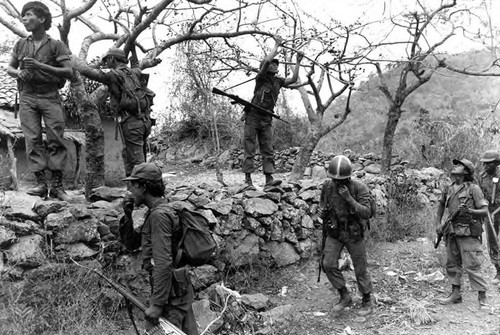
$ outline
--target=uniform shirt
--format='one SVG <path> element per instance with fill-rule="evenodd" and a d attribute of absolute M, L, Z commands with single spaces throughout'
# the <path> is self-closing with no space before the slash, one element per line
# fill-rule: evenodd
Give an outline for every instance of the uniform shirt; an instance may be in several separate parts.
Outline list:
<path fill-rule="evenodd" d="M 168 204 L 168 200 L 162 198 L 155 203 L 149 210 L 146 215 L 145 221 L 140 233 L 135 232 L 132 222 L 124 222 L 128 219 L 124 216 L 121 220 L 120 227 L 120 234 L 122 241 L 129 250 L 137 249 L 140 245 L 142 248 L 143 268 L 152 272 L 153 285 L 150 303 L 159 306 L 167 304 L 172 288 L 172 278 L 174 269 L 173 262 L 175 255 L 172 253 L 177 246 L 178 236 L 180 232 L 180 226 L 172 220 L 171 208 Z"/>
<path fill-rule="evenodd" d="M 23 60 L 25 57 L 32 58 L 42 63 L 55 67 L 59 67 L 62 61 L 70 60 L 71 53 L 64 43 L 58 40 L 51 38 L 48 34 L 46 37 L 40 44 L 37 49 L 31 35 L 17 41 L 13 48 L 11 55 L 18 61 L 20 70 L 24 69 L 24 64 Z M 30 84 L 39 85 L 43 84 L 52 85 L 55 87 L 63 85 L 65 80 L 54 74 L 48 73 L 39 69 L 34 69 L 29 71 L 32 73 L 32 78 L 29 82 Z"/>
<path fill-rule="evenodd" d="M 473 209 L 477 209 L 489 205 L 485 198 L 479 186 L 470 182 L 465 182 L 460 185 L 453 183 L 445 189 L 445 192 L 443 192 L 441 197 L 440 202 L 443 206 L 448 208 L 449 213 L 455 213 L 461 205 L 464 204 L 469 208 Z"/>
<path fill-rule="evenodd" d="M 281 77 L 278 77 L 272 74 L 267 73 L 263 74 L 258 74 L 256 78 L 256 83 L 254 91 L 254 95 L 251 102 L 256 105 L 264 108 L 272 112 L 277 102 L 281 87 L 283 87 L 285 83 L 285 79 Z"/>
<path fill-rule="evenodd" d="M 486 171 L 482 171 L 479 176 L 478 181 L 485 198 L 488 202 L 496 208 L 500 206 L 500 186 L 497 182 L 497 184 L 495 200 L 495 204 L 492 204 L 492 198 L 493 186 L 494 184 L 492 180 L 493 176 L 490 176 Z M 500 179 L 500 165 L 496 169 L 495 176 Z"/>
<path fill-rule="evenodd" d="M 333 210 L 338 221 L 343 222 L 350 222 L 354 221 L 359 222 L 362 220 L 366 220 L 371 216 L 370 195 L 369 189 L 364 183 L 354 180 L 350 180 L 347 186 L 352 197 L 361 205 L 358 209 L 352 208 L 348 202 L 338 194 L 337 185 L 330 179 L 323 184 L 320 199 L 320 207 L 328 211 L 332 209 Z"/>

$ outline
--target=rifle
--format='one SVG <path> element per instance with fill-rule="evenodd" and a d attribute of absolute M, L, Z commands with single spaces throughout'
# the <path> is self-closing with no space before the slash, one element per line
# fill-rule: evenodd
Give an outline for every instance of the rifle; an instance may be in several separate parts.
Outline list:
<path fill-rule="evenodd" d="M 462 210 L 461 206 L 460 208 L 456 210 L 453 214 L 449 216 L 445 222 L 445 224 L 443 230 L 440 234 L 438 234 L 434 244 L 434 248 L 437 249 L 441 241 L 444 234 L 448 229 L 449 225 L 451 225 L 452 222 L 460 212 Z"/>
<path fill-rule="evenodd" d="M 121 285 L 108 278 L 98 270 L 84 266 L 75 261 L 76 260 L 70 259 L 78 266 L 88 270 L 92 271 L 98 275 L 106 281 L 116 290 L 124 297 L 143 312 L 145 312 L 147 308 L 145 304 L 143 303 L 135 296 Z M 186 334 L 164 318 L 160 317 L 159 320 L 159 324 L 145 333 L 147 335 L 186 335 Z"/>
<path fill-rule="evenodd" d="M 236 95 L 228 93 L 214 87 L 211 91 L 215 94 L 225 96 L 231 99 L 236 103 L 243 105 L 245 108 L 252 109 L 260 113 L 271 116 L 284 122 L 289 123 L 289 122 L 283 119 L 278 115 L 262 107 L 256 105 L 243 99 Z"/>

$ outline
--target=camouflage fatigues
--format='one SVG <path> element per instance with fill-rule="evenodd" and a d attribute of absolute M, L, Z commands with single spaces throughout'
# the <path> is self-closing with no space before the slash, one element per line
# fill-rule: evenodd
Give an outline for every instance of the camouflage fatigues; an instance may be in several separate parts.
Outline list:
<path fill-rule="evenodd" d="M 245 156 L 242 168 L 244 173 L 251 173 L 255 171 L 254 162 L 254 158 L 256 151 L 258 139 L 260 152 L 262 156 L 263 172 L 267 174 L 274 174 L 274 157 L 273 142 L 272 119 L 271 115 L 264 115 L 256 111 L 246 111 L 244 133 L 244 148 Z M 265 73 L 267 74 L 257 76 L 255 89 L 253 98 L 251 102 L 256 105 L 273 112 L 280 90 L 284 85 L 286 79 Z"/>
<path fill-rule="evenodd" d="M 480 291 L 487 291 L 487 283 L 481 274 L 481 266 L 483 258 L 480 236 L 473 236 L 463 229 L 465 223 L 471 224 L 471 221 L 465 222 L 462 218 L 462 216 L 458 216 L 453 222 L 445 237 L 447 253 L 446 269 L 449 281 L 453 285 L 461 285 L 461 280 L 463 269 L 467 272 L 472 290 Z M 455 213 L 461 205 L 466 205 L 467 208 L 478 209 L 488 205 L 481 190 L 478 186 L 469 182 L 465 182 L 459 186 L 454 183 L 444 191 L 440 200 L 440 205 L 448 209 L 449 213 Z M 470 216 L 467 220 L 476 220 Z"/>
<path fill-rule="evenodd" d="M 345 280 L 339 268 L 338 261 L 344 246 L 350 254 L 353 264 L 359 291 L 363 294 L 369 294 L 372 290 L 372 284 L 370 276 L 367 269 L 366 245 L 364 237 L 364 232 L 366 228 L 366 222 L 370 215 L 370 191 L 366 185 L 358 181 L 350 180 L 348 186 L 351 195 L 359 205 L 357 208 L 352 208 L 338 193 L 337 187 L 332 180 L 328 180 L 323 184 L 320 201 L 320 206 L 323 210 L 324 214 L 323 216 L 324 224 L 329 224 L 336 227 L 335 229 L 327 229 L 328 234 L 323 252 L 322 268 L 335 289 L 339 289 L 345 286 Z"/>

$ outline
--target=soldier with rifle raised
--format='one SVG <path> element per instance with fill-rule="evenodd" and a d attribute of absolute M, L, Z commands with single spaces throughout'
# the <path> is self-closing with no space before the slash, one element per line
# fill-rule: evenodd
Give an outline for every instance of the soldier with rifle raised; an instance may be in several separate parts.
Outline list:
<path fill-rule="evenodd" d="M 444 235 L 447 255 L 446 266 L 447 275 L 452 287 L 452 292 L 448 297 L 438 300 L 443 305 L 453 304 L 462 302 L 461 285 L 463 269 L 468 274 L 471 288 L 478 292 L 479 307 L 487 305 L 486 298 L 487 283 L 481 274 L 481 268 L 482 248 L 481 244 L 482 224 L 481 217 L 488 214 L 487 202 L 479 186 L 473 183 L 474 167 L 473 163 L 466 159 L 453 159 L 454 166 L 451 172 L 452 184 L 446 187 L 439 202 L 436 220 L 436 233 Z M 446 207 L 453 218 L 442 224 L 441 220 Z"/>
<path fill-rule="evenodd" d="M 265 188 L 279 185 L 282 181 L 273 179 L 272 175 L 274 172 L 274 159 L 272 125 L 272 117 L 252 108 L 246 107 L 244 117 L 245 124 L 244 131 L 244 148 L 245 156 L 242 169 L 245 174 L 245 181 L 248 189 L 255 189 L 252 181 L 251 174 L 255 171 L 254 162 L 254 158 L 257 146 L 256 141 L 258 140 L 260 152 L 262 156 L 262 164 L 265 177 Z M 271 51 L 261 63 L 259 71 L 256 77 L 256 83 L 254 91 L 254 95 L 251 101 L 252 104 L 273 112 L 281 87 L 287 87 L 297 81 L 300 62 L 303 57 L 302 53 L 297 53 L 296 63 L 293 72 L 292 77 L 288 78 L 277 77 L 279 61 L 274 57 L 277 55 L 278 49 L 283 42 L 281 38 L 275 37 L 275 45 Z"/>

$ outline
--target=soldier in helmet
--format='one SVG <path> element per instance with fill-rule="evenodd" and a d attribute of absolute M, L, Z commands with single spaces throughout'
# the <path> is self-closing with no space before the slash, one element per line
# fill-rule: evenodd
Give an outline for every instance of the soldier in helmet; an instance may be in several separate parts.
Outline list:
<path fill-rule="evenodd" d="M 279 180 L 274 180 L 272 176 L 274 172 L 274 159 L 272 131 L 272 117 L 269 115 L 263 115 L 251 110 L 245 110 L 245 114 L 243 118 L 245 122 L 244 133 L 244 148 L 245 156 L 242 169 L 245 174 L 245 182 L 248 189 L 255 189 L 252 181 L 251 174 L 255 171 L 254 162 L 254 158 L 257 146 L 256 141 L 258 140 L 262 161 L 263 171 L 265 175 L 265 187 L 277 186 L 282 182 Z M 297 81 L 300 62 L 303 56 L 302 52 L 297 53 L 297 60 L 292 77 L 288 78 L 277 77 L 279 61 L 275 58 L 278 48 L 282 43 L 281 38 L 276 38 L 276 44 L 272 50 L 261 63 L 259 72 L 256 77 L 256 83 L 252 103 L 273 112 L 281 87 L 287 87 L 291 84 Z"/>
<path fill-rule="evenodd" d="M 438 234 L 443 234 L 446 245 L 447 256 L 446 265 L 447 276 L 452 286 L 452 292 L 448 297 L 438 300 L 444 305 L 462 302 L 461 287 L 462 271 L 467 272 L 472 290 L 478 291 L 478 299 L 480 307 L 486 305 L 486 297 L 487 283 L 481 274 L 481 265 L 482 251 L 481 242 L 482 226 L 481 217 L 487 215 L 487 203 L 479 186 L 473 183 L 474 167 L 473 163 L 466 159 L 453 159 L 454 166 L 451 172 L 452 184 L 446 187 L 439 202 L 436 220 L 436 229 Z M 440 223 L 446 207 L 452 219 L 450 223 Z"/>
<path fill-rule="evenodd" d="M 483 162 L 484 169 L 479 175 L 478 181 L 485 197 L 489 204 L 489 212 L 492 213 L 500 207 L 500 188 L 498 187 L 498 183 L 500 176 L 500 168 L 498 167 L 500 163 L 500 154 L 494 150 L 488 150 L 483 155 L 480 161 Z M 500 214 L 494 216 L 493 225 L 495 230 L 494 232 L 489 224 L 486 225 L 487 241 L 488 249 L 491 261 L 496 270 L 496 274 L 492 282 L 493 286 L 500 284 L 500 255 L 498 243 L 498 236 L 500 228 Z"/>
<path fill-rule="evenodd" d="M 366 228 L 366 223 L 371 214 L 370 197 L 370 192 L 367 186 L 359 181 L 351 179 L 352 171 L 351 161 L 345 156 L 339 155 L 333 158 L 329 164 L 328 173 L 330 179 L 325 182 L 322 187 L 320 202 L 320 216 L 327 234 L 322 255 L 322 268 L 332 285 L 340 293 L 340 300 L 333 308 L 333 312 L 338 313 L 352 304 L 352 298 L 346 286 L 345 280 L 339 268 L 339 259 L 345 246 L 352 259 L 359 291 L 362 295 L 362 307 L 357 313 L 362 316 L 370 313 L 372 304 L 371 298 L 372 284 L 367 268 L 366 245 L 364 235 Z"/>

